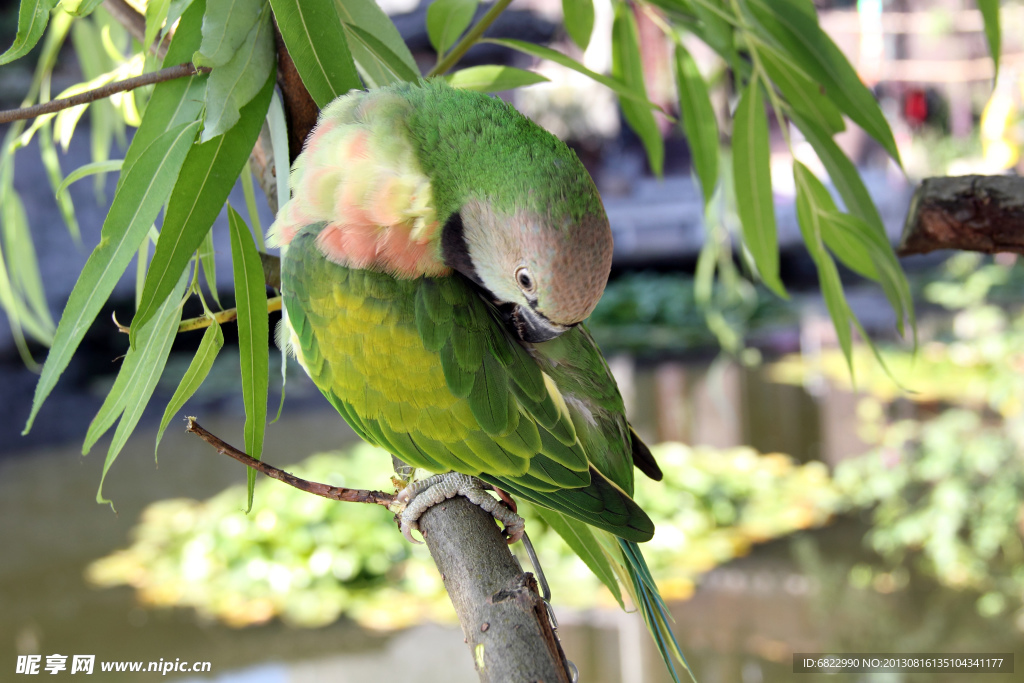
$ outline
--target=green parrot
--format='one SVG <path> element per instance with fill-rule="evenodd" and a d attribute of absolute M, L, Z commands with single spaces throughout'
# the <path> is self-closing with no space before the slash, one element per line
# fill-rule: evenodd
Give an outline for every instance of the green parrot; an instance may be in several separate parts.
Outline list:
<path fill-rule="evenodd" d="M 662 475 L 650 452 L 627 423 L 619 390 L 598 347 L 583 323 L 603 293 L 611 265 L 612 235 L 597 188 L 576 156 L 561 141 L 497 98 L 449 87 L 442 81 L 423 81 L 345 95 L 327 105 L 292 170 L 293 197 L 283 206 L 271 230 L 271 244 L 280 246 L 283 317 L 277 341 L 296 358 L 328 400 L 359 435 L 416 468 L 439 474 L 413 483 L 400 494 L 402 531 L 411 540 L 419 515 L 432 504 L 460 493 L 501 519 L 512 543 L 522 534 L 522 520 L 483 491 L 481 481 L 559 515 L 561 528 L 592 533 L 644 618 L 674 679 L 679 681 L 674 659 L 690 670 L 669 627 L 669 616 L 637 544 L 653 538 L 654 523 L 632 499 L 634 466 L 657 480 Z"/>

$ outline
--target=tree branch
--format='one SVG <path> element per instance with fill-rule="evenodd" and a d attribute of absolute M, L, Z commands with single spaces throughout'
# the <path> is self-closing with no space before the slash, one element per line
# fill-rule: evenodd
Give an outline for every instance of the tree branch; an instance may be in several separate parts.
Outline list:
<path fill-rule="evenodd" d="M 538 681 L 549 683 L 569 683 L 568 664 L 548 612 L 549 607 L 538 593 L 537 583 L 532 574 L 523 572 L 490 514 L 460 495 L 426 510 L 419 522 L 420 531 L 439 571 L 460 622 L 481 683 L 524 683 Z"/>
<path fill-rule="evenodd" d="M 307 481 L 256 459 L 233 447 L 200 426 L 193 417 L 187 417 L 186 431 L 194 434 L 214 447 L 218 452 L 229 456 L 247 466 L 261 472 L 267 476 L 309 493 L 336 501 L 377 504 L 388 508 L 394 500 L 394 495 L 381 492 L 332 486 L 320 483 Z"/>
<path fill-rule="evenodd" d="M 900 256 L 922 254 L 941 249 L 954 249 L 987 253 L 1007 252 L 1024 253 L 1024 178 L 1008 176 L 965 176 L 929 178 L 924 180 L 916 191 L 912 199 L 898 252 Z"/>
<path fill-rule="evenodd" d="M 278 77 L 277 82 L 282 94 L 282 102 L 288 124 L 289 154 L 288 169 L 302 151 L 306 139 L 316 124 L 319 116 L 319 109 L 306 88 L 287 49 L 275 19 L 275 39 L 278 58 Z M 288 200 L 278 198 L 279 205 Z"/>
<path fill-rule="evenodd" d="M 482 683 L 525 683 L 530 682 L 569 683 L 568 666 L 545 602 L 540 595 L 533 575 L 522 571 L 490 514 L 460 496 L 426 510 L 420 520 L 420 530 L 455 608 Z M 187 417 L 186 431 L 196 435 L 222 453 L 272 478 L 306 492 L 336 501 L 370 503 L 389 508 L 396 496 L 382 492 L 337 487 L 305 480 L 249 456 L 201 427 L 194 417 Z M 396 460 L 396 469 L 402 464 Z"/>
<path fill-rule="evenodd" d="M 67 98 L 59 99 L 24 108 L 0 111 L 0 124 L 23 119 L 29 119 L 109 97 L 114 94 L 131 90 L 147 85 L 208 72 L 208 68 L 194 66 L 191 61 L 132 78 L 114 82 Z"/>

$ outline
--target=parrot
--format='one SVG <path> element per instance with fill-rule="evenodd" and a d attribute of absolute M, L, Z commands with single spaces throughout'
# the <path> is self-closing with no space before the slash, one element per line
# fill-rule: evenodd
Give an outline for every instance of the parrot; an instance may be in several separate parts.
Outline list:
<path fill-rule="evenodd" d="M 398 494 L 402 532 L 412 541 L 420 513 L 446 498 L 462 494 L 504 523 L 510 544 L 522 536 L 523 520 L 484 490 L 519 497 L 561 518 L 564 528 L 588 527 L 647 625 L 673 679 L 679 682 L 676 661 L 693 676 L 669 625 L 670 617 L 638 545 L 653 538 L 655 524 L 633 499 L 634 468 L 657 480 L 662 474 L 652 455 L 626 420 L 622 398 L 603 355 L 584 323 L 599 301 L 609 277 L 613 243 L 609 222 L 593 179 L 566 144 L 497 97 L 449 86 L 443 79 L 430 79 L 345 94 L 324 107 L 291 171 L 291 195 L 269 230 L 269 244 L 280 248 L 282 311 L 277 344 L 293 355 L 330 403 L 359 436 L 430 476 L 412 483 Z"/>

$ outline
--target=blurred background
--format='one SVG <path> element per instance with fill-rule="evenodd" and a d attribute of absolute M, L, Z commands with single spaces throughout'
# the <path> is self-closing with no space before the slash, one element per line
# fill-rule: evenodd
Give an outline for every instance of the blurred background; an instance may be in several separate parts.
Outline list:
<path fill-rule="evenodd" d="M 533 68 L 551 80 L 516 92 L 513 104 L 573 146 L 602 190 L 616 242 L 612 280 L 590 324 L 619 382 L 632 422 L 667 471 L 664 483 L 640 482 L 637 497 L 659 527 L 645 551 L 676 619 L 677 635 L 701 681 L 756 683 L 792 680 L 793 652 L 1015 652 L 1024 665 L 1024 273 L 1014 257 L 940 253 L 904 259 L 918 310 L 918 347 L 895 337 L 895 319 L 881 290 L 843 272 L 849 299 L 899 385 L 859 346 L 851 380 L 796 223 L 789 153 L 776 129 L 779 173 L 773 176 L 787 302 L 746 280 L 731 247 L 734 215 L 706 216 L 682 132 L 665 118 L 666 178 L 652 177 L 640 141 L 624 126 L 611 92 L 573 72 L 492 46 L 475 46 L 465 64 L 498 62 Z M 153 439 L 161 414 L 201 336 L 180 336 L 150 409 L 104 484 L 117 512 L 94 502 L 105 446 L 83 458 L 80 444 L 128 345 L 108 316 L 132 317 L 135 280 L 125 278 L 27 436 L 21 436 L 37 377 L 0 321 L 0 662 L 28 653 L 96 654 L 98 660 L 210 660 L 212 674 L 176 680 L 260 683 L 365 679 L 383 674 L 452 683 L 477 680 L 441 583 L 425 549 L 405 544 L 385 511 L 331 503 L 266 480 L 258 484 L 253 512 L 245 515 L 244 469 L 171 425 L 153 462 Z M 969 0 L 816 1 L 823 26 L 878 96 L 898 142 L 906 174 L 854 125 L 837 139 L 858 165 L 895 243 L 914 187 L 923 176 L 1020 172 L 1024 122 L 1024 3 L 1003 2 L 1003 58 L 995 86 L 980 15 Z M 537 519 L 530 522 L 553 593 L 563 645 L 587 683 L 668 681 L 638 615 L 622 614 L 611 596 Z M 359 441 L 296 365 L 288 364 L 284 407 L 267 432 L 265 460 L 318 482 L 372 488 L 387 485 L 391 461 Z M 114 181 L 70 186 L 83 243 L 69 239 L 47 178 L 54 162 L 67 171 L 89 162 L 90 134 L 79 135 L 53 159 L 31 145 L 19 153 L 14 184 L 25 201 L 51 310 L 58 314 L 98 236 Z M 240 445 L 243 419 L 233 327 L 225 325 L 226 345 L 206 382 L 185 410 L 227 441 Z M 495 36 L 526 39 L 578 54 L 560 27 L 560 1 L 516 0 L 493 28 Z M 675 113 L 669 46 L 638 16 L 651 99 Z M 381 0 L 419 60 L 434 60 L 424 26 L 426 2 Z M 611 8 L 598 0 L 594 38 L 581 60 L 597 73 L 609 70 Z M 723 115 L 731 105 L 731 77 L 709 50 L 691 46 Z M 32 58 L 0 68 L 0 108 L 18 107 L 31 78 Z M 83 66 L 68 45 L 54 71 L 54 93 L 82 80 Z M 963 674 L 858 674 L 849 681 L 967 681 Z M 223 292 L 231 292 L 227 220 L 213 231 Z M 128 36 L 100 10 L 91 18 L 112 49 L 127 50 Z M 18 2 L 1 0 L 0 45 L 14 40 Z M 795 154 L 812 169 L 819 163 L 809 145 L 794 141 Z M 719 266 L 716 284 L 700 276 L 708 258 Z M 271 378 L 281 375 L 279 356 L 271 354 Z M 271 385 L 271 407 L 281 400 L 281 385 Z M 273 219 L 260 201 L 263 227 Z M 37 362 L 46 350 L 27 347 Z"/>

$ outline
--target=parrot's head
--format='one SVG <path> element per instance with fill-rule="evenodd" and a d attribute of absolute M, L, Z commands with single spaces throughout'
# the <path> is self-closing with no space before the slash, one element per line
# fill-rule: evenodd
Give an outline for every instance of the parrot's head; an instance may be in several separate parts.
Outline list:
<path fill-rule="evenodd" d="M 446 265 L 472 280 L 486 292 L 497 307 L 510 329 L 523 341 L 537 343 L 553 339 L 587 318 L 598 303 L 607 282 L 612 258 L 612 236 L 605 212 L 590 212 L 575 217 L 550 211 L 516 209 L 510 212 L 497 210 L 487 200 L 471 199 L 448 219 L 442 232 L 442 250 Z"/>

